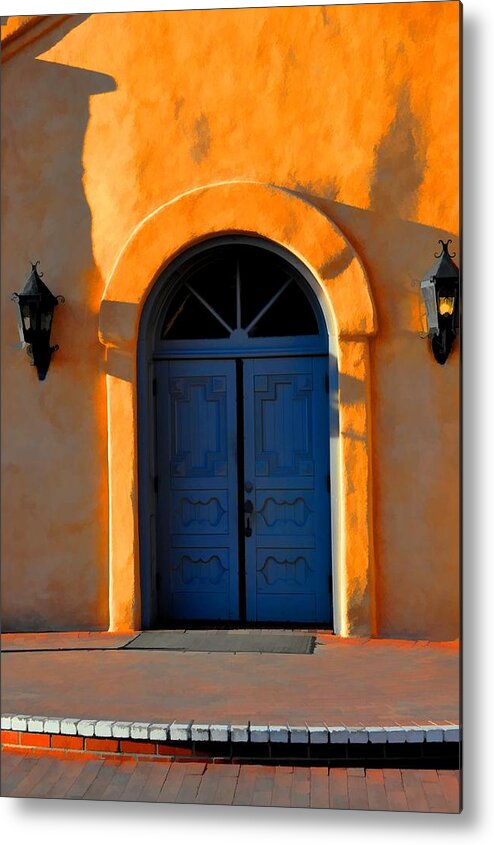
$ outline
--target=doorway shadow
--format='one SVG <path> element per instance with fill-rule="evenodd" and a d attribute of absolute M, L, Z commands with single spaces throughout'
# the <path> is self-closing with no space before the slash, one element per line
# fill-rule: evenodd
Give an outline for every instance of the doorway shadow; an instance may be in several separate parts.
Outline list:
<path fill-rule="evenodd" d="M 429 344 L 425 336 L 426 324 L 420 292 L 420 282 L 433 262 L 439 239 L 453 238 L 453 251 L 459 250 L 459 239 L 456 233 L 405 219 L 392 213 L 393 204 L 387 205 L 376 186 L 373 196 L 379 198 L 378 209 L 362 209 L 320 196 L 303 195 L 334 221 L 361 259 L 369 278 L 377 316 L 378 343 L 371 342 L 371 377 L 374 530 L 376 583 L 382 611 L 378 616 L 378 631 L 383 637 L 399 630 L 405 636 L 431 638 L 431 631 L 437 630 L 437 639 L 456 638 L 459 609 L 458 576 L 459 551 L 458 522 L 459 515 L 460 409 L 459 338 L 446 365 L 440 368 L 433 360 Z M 424 607 L 416 583 L 426 583 L 431 578 L 437 585 L 435 601 Z M 352 249 L 344 248 L 331 268 L 324 268 L 329 277 L 340 273 L 351 260 Z M 432 514 L 440 514 L 434 544 L 427 541 L 428 534 L 419 525 L 429 525 Z M 438 626 L 442 606 L 449 606 L 448 619 Z M 402 559 L 402 568 L 393 574 L 390 559 Z M 408 591 L 410 607 L 403 608 L 403 590 Z M 389 484 L 393 484 L 393 496 L 389 497 Z M 416 616 L 416 627 L 409 620 Z"/>
<path fill-rule="evenodd" d="M 85 22 L 89 15 L 73 15 L 7 60 L 3 66 L 2 126 L 3 217 L 2 270 L 4 304 L 12 290 L 19 290 L 29 270 L 29 261 L 39 260 L 44 279 L 53 292 L 65 296 L 65 304 L 56 310 L 52 338 L 61 348 L 53 358 L 47 380 L 40 386 L 20 350 L 10 303 L 3 308 L 4 357 L 3 396 L 8 412 L 4 424 L 4 454 L 10 455 L 3 477 L 5 513 L 2 577 L 4 631 L 106 629 L 108 624 L 108 567 L 106 437 L 106 405 L 95 303 L 101 298 L 103 282 L 93 256 L 91 232 L 92 215 L 84 190 L 83 152 L 92 98 L 116 90 L 114 78 L 80 67 L 62 65 L 50 60 L 48 51 Z M 36 420 L 36 443 L 27 442 L 28 419 Z M 33 531 L 25 531 L 25 512 L 29 512 Z"/>

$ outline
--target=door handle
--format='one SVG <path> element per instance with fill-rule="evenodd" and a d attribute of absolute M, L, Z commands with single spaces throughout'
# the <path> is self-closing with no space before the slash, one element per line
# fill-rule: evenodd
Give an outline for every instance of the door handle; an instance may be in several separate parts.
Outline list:
<path fill-rule="evenodd" d="M 252 527 L 251 523 L 252 519 L 252 515 L 254 510 L 254 506 L 252 500 L 246 500 L 244 503 L 244 532 L 246 537 L 252 537 Z"/>

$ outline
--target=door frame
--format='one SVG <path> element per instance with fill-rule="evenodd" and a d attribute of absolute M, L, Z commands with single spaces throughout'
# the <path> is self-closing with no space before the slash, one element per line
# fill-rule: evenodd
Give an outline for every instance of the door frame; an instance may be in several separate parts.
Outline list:
<path fill-rule="evenodd" d="M 330 561 L 332 576 L 331 612 L 334 626 L 336 613 L 335 590 L 337 589 L 334 562 L 338 539 L 338 521 L 332 517 L 337 504 L 337 491 L 339 487 L 337 449 L 339 428 L 338 405 L 338 370 L 334 336 L 327 311 L 324 307 L 321 288 L 303 263 L 287 249 L 265 238 L 246 235 L 225 235 L 208 238 L 182 252 L 165 268 L 156 281 L 143 307 L 139 327 L 137 347 L 137 432 L 139 540 L 140 556 L 141 628 L 152 628 L 158 619 L 156 523 L 157 506 L 156 407 L 154 362 L 161 359 L 212 359 L 222 357 L 302 357 L 325 354 L 328 358 L 329 381 L 328 410 L 330 444 L 329 451 L 329 471 L 331 480 L 330 501 Z M 171 353 L 163 346 L 157 350 L 157 339 L 165 312 L 179 284 L 179 280 L 171 281 L 186 261 L 213 246 L 235 245 L 234 244 L 255 246 L 267 250 L 284 259 L 300 273 L 306 284 L 305 292 L 314 310 L 320 331 L 318 348 L 304 350 L 302 336 L 301 349 L 273 346 L 271 353 L 265 349 L 249 351 L 235 355 L 227 351 L 214 355 L 210 349 L 193 348 L 189 352 L 181 350 Z"/>

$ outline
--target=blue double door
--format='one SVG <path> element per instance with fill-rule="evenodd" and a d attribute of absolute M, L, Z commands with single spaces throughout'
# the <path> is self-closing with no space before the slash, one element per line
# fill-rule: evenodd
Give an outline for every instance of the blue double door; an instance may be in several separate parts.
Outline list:
<path fill-rule="evenodd" d="M 195 620 L 308 624 L 332 622 L 329 469 L 328 357 L 304 357 L 197 360 L 167 360 L 156 362 L 156 445 L 158 469 L 157 536 L 158 607 L 160 620 Z"/>

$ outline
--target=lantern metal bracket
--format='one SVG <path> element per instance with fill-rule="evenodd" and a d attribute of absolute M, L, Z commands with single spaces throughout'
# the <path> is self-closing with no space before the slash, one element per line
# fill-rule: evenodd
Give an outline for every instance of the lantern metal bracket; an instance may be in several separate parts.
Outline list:
<path fill-rule="evenodd" d="M 33 351 L 32 344 L 28 344 L 26 347 L 26 352 L 28 356 L 31 360 L 31 366 L 35 366 L 34 354 Z M 60 348 L 58 344 L 53 345 L 55 346 L 50 346 L 49 349 L 50 353 L 52 354 L 59 350 Z"/>
<path fill-rule="evenodd" d="M 449 244 L 453 242 L 451 238 L 446 241 L 439 239 L 438 241 L 442 246 L 442 251 L 439 253 L 434 253 L 434 258 L 440 258 L 444 254 L 452 258 L 456 257 L 456 253 L 449 253 Z"/>

